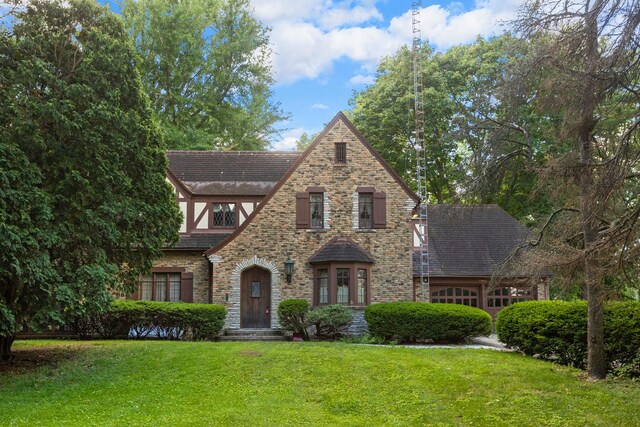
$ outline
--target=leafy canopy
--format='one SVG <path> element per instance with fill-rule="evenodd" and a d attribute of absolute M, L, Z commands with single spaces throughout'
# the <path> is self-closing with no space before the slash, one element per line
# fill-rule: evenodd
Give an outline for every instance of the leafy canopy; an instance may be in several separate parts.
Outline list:
<path fill-rule="evenodd" d="M 9 357 L 10 337 L 26 322 L 37 330 L 47 324 L 107 307 L 113 292 L 129 292 L 139 274 L 149 269 L 153 260 L 161 255 L 161 247 L 176 240 L 180 217 L 170 186 L 165 181 L 166 156 L 158 128 L 135 66 L 135 54 L 120 18 L 89 0 L 53 1 L 36 0 L 12 12 L 10 23 L 0 34 L 0 201 L 0 261 L 0 341 L 4 358 Z"/>
<path fill-rule="evenodd" d="M 132 37 L 139 56 L 138 63 L 144 86 L 151 99 L 153 108 L 159 116 L 166 132 L 168 147 L 174 149 L 223 149 L 246 150 L 265 149 L 268 145 L 268 138 L 276 133 L 274 123 L 287 117 L 272 99 L 270 87 L 273 83 L 269 63 L 268 30 L 251 15 L 249 0 L 197 0 L 183 1 L 147 0 L 123 0 L 122 13 L 127 30 Z"/>

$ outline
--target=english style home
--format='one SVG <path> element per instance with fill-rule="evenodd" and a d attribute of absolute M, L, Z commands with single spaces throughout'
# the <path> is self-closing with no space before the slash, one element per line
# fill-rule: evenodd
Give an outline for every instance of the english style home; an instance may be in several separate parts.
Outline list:
<path fill-rule="evenodd" d="M 256 152 L 170 151 L 167 178 L 175 189 L 176 200 L 184 216 L 179 243 L 166 250 L 149 275 L 142 278 L 135 299 L 225 304 L 227 308 L 226 328 L 279 328 L 276 310 L 280 300 L 303 297 L 314 305 L 343 304 L 354 308 L 355 323 L 362 322 L 363 308 L 371 303 L 415 300 L 421 291 L 416 250 L 422 243 L 413 216 L 419 199 L 354 127 L 342 113 L 338 113 L 305 152 Z M 518 300 L 548 298 L 547 286 L 543 283 L 533 289 L 514 286 L 488 288 L 493 269 L 529 234 L 525 227 L 497 206 L 434 205 L 429 207 L 429 297 L 432 302 L 466 304 L 484 309 L 493 315 L 503 307 Z"/>

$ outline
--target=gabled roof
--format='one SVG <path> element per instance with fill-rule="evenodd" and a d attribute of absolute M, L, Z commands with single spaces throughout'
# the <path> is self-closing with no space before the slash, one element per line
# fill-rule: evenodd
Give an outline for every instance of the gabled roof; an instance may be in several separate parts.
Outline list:
<path fill-rule="evenodd" d="M 167 151 L 169 172 L 181 182 L 191 194 L 202 195 L 266 195 L 276 184 L 302 154 L 298 152 L 248 151 Z"/>
<path fill-rule="evenodd" d="M 328 242 L 309 258 L 309 263 L 313 264 L 333 262 L 352 262 L 375 263 L 374 257 L 361 248 L 353 241 L 346 237 L 335 237 Z"/>
<path fill-rule="evenodd" d="M 357 130 L 345 115 L 340 111 L 324 129 L 321 133 L 316 136 L 314 140 L 289 169 L 286 173 L 280 180 L 271 190 L 260 204 L 243 223 L 240 227 L 235 230 L 229 237 L 219 244 L 206 251 L 204 255 L 210 255 L 221 249 L 243 231 L 259 213 L 273 196 L 294 172 L 298 167 L 315 148 L 326 135 L 335 125 L 340 119 L 349 128 L 360 142 L 364 145 L 408 195 L 412 199 L 418 204 L 420 200 L 418 195 L 410 189 L 393 169 L 373 147 Z"/>
<path fill-rule="evenodd" d="M 457 277 L 474 276 L 487 277 L 492 275 L 496 266 L 505 260 L 516 246 L 533 235 L 529 229 L 497 205 L 441 205 L 428 205 L 429 268 L 432 277 Z M 413 262 L 414 278 L 420 275 L 419 254 L 414 251 Z"/>

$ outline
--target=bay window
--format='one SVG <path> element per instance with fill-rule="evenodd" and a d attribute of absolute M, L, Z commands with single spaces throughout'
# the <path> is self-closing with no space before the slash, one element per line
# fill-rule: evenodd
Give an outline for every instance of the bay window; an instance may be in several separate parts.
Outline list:
<path fill-rule="evenodd" d="M 314 271 L 314 304 L 318 305 L 339 304 L 353 306 L 361 305 L 363 306 L 368 304 L 369 290 L 369 274 L 370 266 L 366 264 L 354 263 L 342 263 L 335 262 L 328 264 L 315 266 Z"/>

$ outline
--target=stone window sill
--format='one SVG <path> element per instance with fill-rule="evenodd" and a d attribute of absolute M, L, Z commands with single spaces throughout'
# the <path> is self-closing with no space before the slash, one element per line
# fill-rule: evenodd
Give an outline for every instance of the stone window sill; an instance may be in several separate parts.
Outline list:
<path fill-rule="evenodd" d="M 306 229 L 305 231 L 308 233 L 325 233 L 329 231 L 328 229 Z"/>
<path fill-rule="evenodd" d="M 378 231 L 375 229 L 355 229 L 355 232 L 358 233 L 375 233 Z"/>

